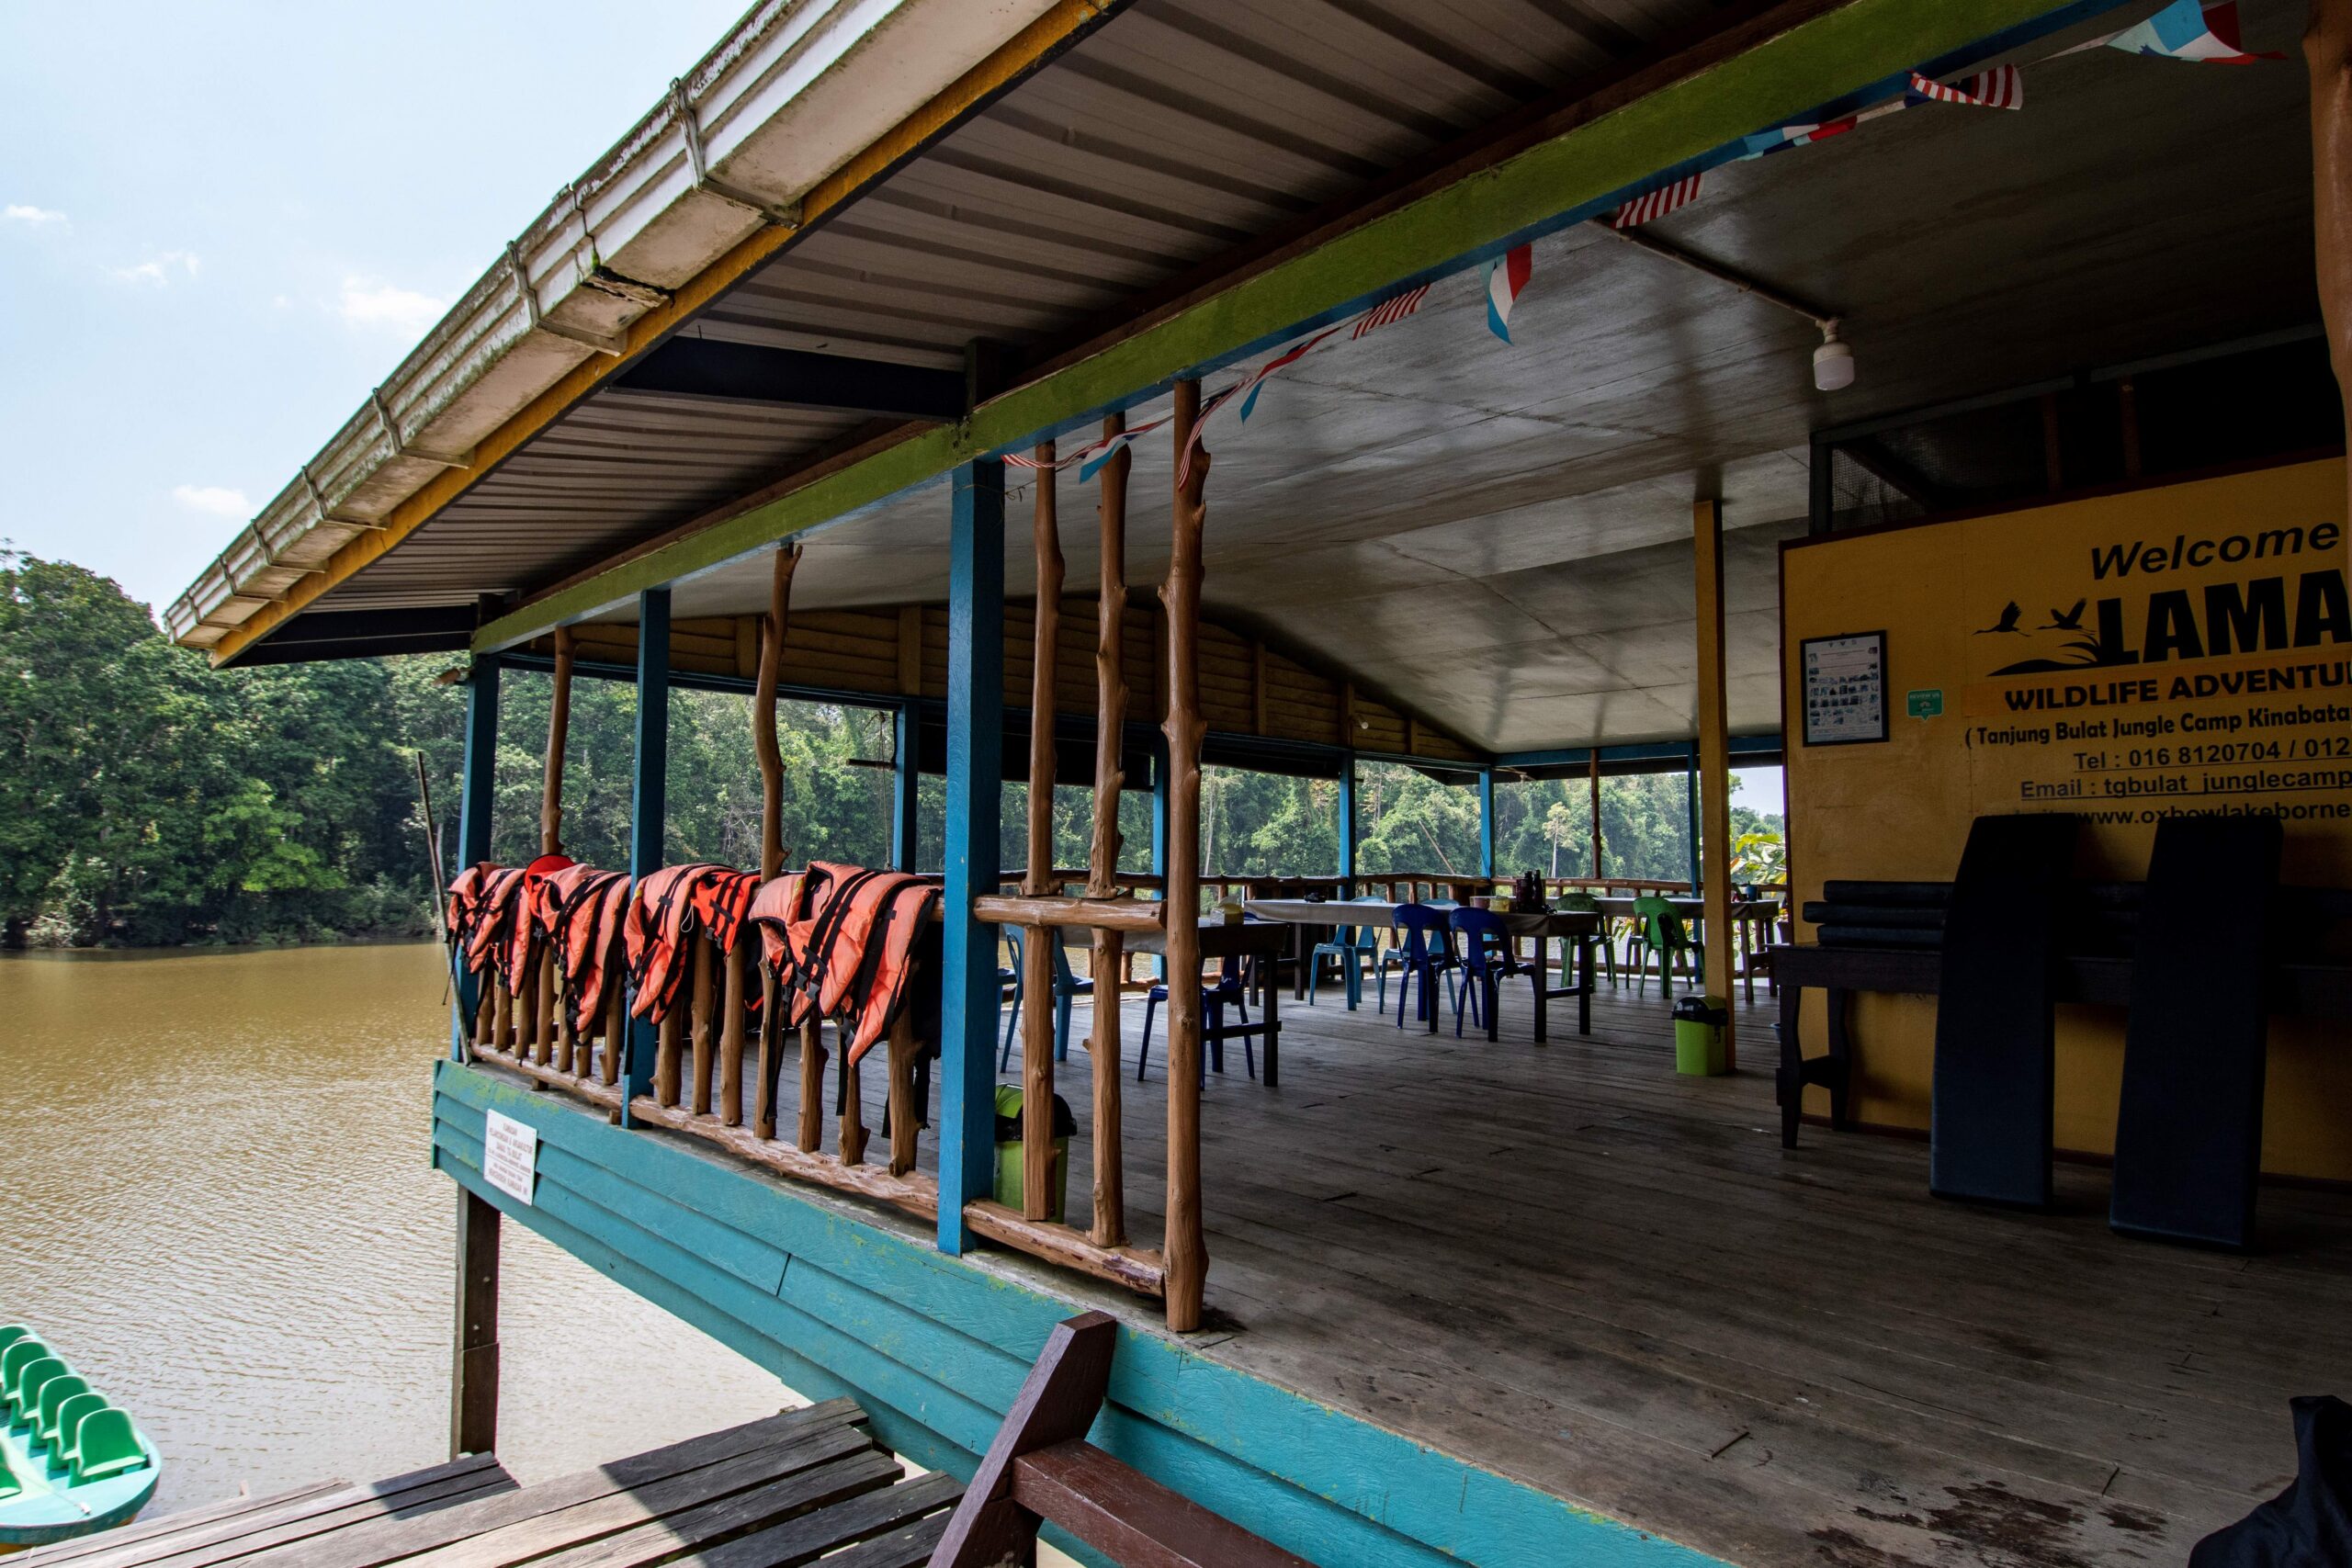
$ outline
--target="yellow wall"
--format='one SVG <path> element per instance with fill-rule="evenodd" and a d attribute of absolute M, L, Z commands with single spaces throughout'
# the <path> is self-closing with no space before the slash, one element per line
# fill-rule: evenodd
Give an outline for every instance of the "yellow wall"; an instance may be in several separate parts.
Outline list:
<path fill-rule="evenodd" d="M 1791 855 L 1797 898 L 1817 898 L 1826 879 L 1950 879 L 1975 814 L 2075 810 L 2087 818 L 2076 871 L 2086 878 L 2135 879 L 2144 875 L 2157 813 L 2271 809 L 2286 816 L 2286 879 L 2308 885 L 2352 886 L 2352 626 L 2346 625 L 2346 464 L 2333 459 L 1959 521 L 1792 543 L 1783 553 L 1783 661 Z M 2352 1180 L 2352 1029 L 2278 1021 L 2273 1026 L 2263 1163 L 2273 1173 Z M 1934 1009 L 1931 998 L 1866 995 L 1854 1002 L 1858 1118 L 1915 1129 L 1928 1126 Z M 1829 747 L 1803 743 L 1802 640 L 1884 630 L 1889 739 Z M 2056 1140 L 2063 1149 L 2111 1153 L 2122 1050 L 2121 1012 L 2063 1008 L 2059 1016 Z M 1939 692 L 1939 716 L 1907 717 L 1907 695 Z M 1819 998 L 1806 998 L 1805 1041 L 1818 1051 L 1824 1024 Z M 1825 1094 L 1814 1089 L 1807 1110 L 1826 1111 Z"/>

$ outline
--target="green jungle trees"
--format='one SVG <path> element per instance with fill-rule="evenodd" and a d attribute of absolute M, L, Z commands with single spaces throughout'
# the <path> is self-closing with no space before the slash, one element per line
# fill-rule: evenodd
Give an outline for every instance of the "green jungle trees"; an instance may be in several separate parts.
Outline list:
<path fill-rule="evenodd" d="M 431 928 L 432 886 L 414 758 L 424 755 L 444 852 L 454 856 L 466 694 L 443 680 L 456 655 L 211 671 L 200 655 L 174 647 L 115 582 L 72 564 L 0 549 L 0 943 L 143 945 L 422 934 Z M 835 704 L 783 703 L 785 840 L 791 858 L 878 863 L 888 855 L 893 746 L 889 715 Z M 673 694 L 665 858 L 756 863 L 761 798 L 745 698 L 683 690 Z M 1204 870 L 1219 874 L 1326 874 L 1337 867 L 1337 784 L 1211 766 L 1203 789 Z M 1360 768 L 1358 863 L 1363 871 L 1476 871 L 1478 832 L 1476 791 L 1397 764 L 1367 762 Z M 564 848 L 583 862 L 626 865 L 636 693 L 626 682 L 575 682 L 564 792 Z M 503 678 L 492 819 L 494 859 L 513 863 L 536 854 L 550 680 L 542 673 L 511 671 Z M 1610 874 L 1679 878 L 1689 874 L 1684 780 L 1680 773 L 1605 779 L 1601 827 Z M 1581 779 L 1498 787 L 1498 872 L 1590 870 L 1587 787 Z M 1066 785 L 1056 790 L 1057 863 L 1084 864 L 1091 792 Z M 1124 868 L 1150 866 L 1149 797 L 1138 788 L 1123 796 Z M 924 866 L 939 864 L 943 814 L 940 780 L 926 776 L 919 796 L 918 856 Z M 1752 865 L 1777 848 L 1779 819 L 1735 804 L 1734 832 Z M 1006 786 L 1001 864 L 1025 863 L 1025 785 Z"/>

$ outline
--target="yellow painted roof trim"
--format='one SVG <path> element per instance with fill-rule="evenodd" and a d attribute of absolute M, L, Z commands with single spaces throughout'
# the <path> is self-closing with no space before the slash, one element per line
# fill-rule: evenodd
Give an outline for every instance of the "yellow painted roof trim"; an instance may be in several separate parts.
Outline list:
<path fill-rule="evenodd" d="M 996 51 L 803 196 L 801 227 L 770 226 L 746 239 L 675 291 L 670 300 L 630 323 L 620 356 L 597 355 L 572 369 L 476 445 L 471 468 L 443 472 L 393 508 L 382 525 L 339 547 L 325 565 L 221 637 L 209 652 L 214 666 L 225 664 L 388 552 L 650 346 L 789 244 L 817 218 L 846 203 L 979 107 L 1045 63 L 1124 0 L 1060 0 Z"/>

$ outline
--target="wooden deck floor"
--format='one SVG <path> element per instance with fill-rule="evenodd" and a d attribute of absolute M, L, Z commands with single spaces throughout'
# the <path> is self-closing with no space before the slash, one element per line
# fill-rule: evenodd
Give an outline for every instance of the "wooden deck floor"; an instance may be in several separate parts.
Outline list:
<path fill-rule="evenodd" d="M 13 1560 L 21 1568 L 502 1568 L 528 1562 L 537 1568 L 789 1568 L 822 1558 L 828 1568 L 917 1568 L 926 1561 L 961 1490 L 949 1476 L 910 1478 L 858 1427 L 865 1416 L 850 1401 L 835 1400 L 690 1440 L 569 1477 L 518 1488 L 492 1456 L 479 1456 L 367 1486 L 333 1481 L 266 1498 L 236 1500 L 31 1551 Z"/>
<path fill-rule="evenodd" d="M 1523 998 L 1507 998 L 1501 1043 L 1401 1031 L 1367 1010 L 1285 1005 L 1281 1089 L 1246 1079 L 1238 1051 L 1204 1091 L 1204 1172 L 1213 1324 L 1194 1348 L 1413 1438 L 1745 1565 L 2177 1563 L 2195 1540 L 2285 1486 L 2295 1463 L 2286 1401 L 2298 1393 L 2346 1392 L 2352 1349 L 2352 1198 L 2267 1189 L 2261 1207 L 2271 1249 L 2245 1259 L 2118 1239 L 2105 1228 L 2106 1173 L 2062 1165 L 2057 1213 L 1989 1212 L 1929 1198 L 1923 1143 L 1809 1128 L 1801 1151 L 1780 1148 L 1768 1069 L 1708 1081 L 1673 1075 L 1664 1009 L 1603 992 L 1589 1041 L 1562 1027 L 1540 1048 L 1527 1035 Z M 1141 1008 L 1126 1009 L 1128 1186 L 1138 1241 L 1155 1238 L 1164 1108 L 1157 1041 L 1149 1083 L 1131 1077 Z M 1149 1308 L 1051 1276 L 1052 1286 L 1152 1323 Z M 1750 1064 L 1769 1060 L 1769 1016 L 1762 999 L 1746 1013 Z M 1074 1044 L 1064 1082 L 1082 1104 L 1087 1062 Z M 1082 1202 L 1091 1154 L 1074 1146 L 1072 1200 Z"/>

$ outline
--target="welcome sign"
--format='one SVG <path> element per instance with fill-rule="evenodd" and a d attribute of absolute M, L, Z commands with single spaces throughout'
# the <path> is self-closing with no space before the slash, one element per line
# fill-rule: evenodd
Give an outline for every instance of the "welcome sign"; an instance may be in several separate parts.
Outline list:
<path fill-rule="evenodd" d="M 2119 874 L 2139 875 L 2155 822 L 2181 813 L 2274 812 L 2288 823 L 2291 843 L 2316 831 L 2331 863 L 2352 874 L 2352 590 L 2347 592 L 2344 464 L 2328 460 L 2015 512 L 1792 544 L 1784 558 L 1787 647 L 1863 620 L 1885 627 L 1892 684 L 1954 692 L 1957 700 L 1890 733 L 1896 755 L 1808 758 L 1792 745 L 1792 776 L 1836 788 L 1838 776 L 1919 794 L 1919 766 L 1939 774 L 1930 841 L 1955 855 L 1970 817 L 1993 813 L 2069 810 L 2086 818 Z M 1950 875 L 1951 862 L 1913 874 Z"/>
<path fill-rule="evenodd" d="M 1974 517 L 1791 541 L 1782 553 L 1783 713 L 1799 714 L 1805 686 L 1797 653 L 1808 640 L 1883 630 L 1886 689 L 1907 695 L 1903 712 L 1875 743 L 1808 746 L 1791 724 L 1786 771 L 1791 870 L 1797 898 L 1816 898 L 1830 879 L 1947 880 L 1954 874 L 1971 822 L 1979 815 L 2064 811 L 2084 819 L 2076 873 L 2091 878 L 2143 878 L 2159 822 L 2181 814 L 2273 812 L 2285 825 L 2284 875 L 2292 883 L 2352 886 L 2352 596 L 2347 596 L 2345 462 L 2328 459 Z M 2265 1169 L 2352 1180 L 2352 1151 L 2341 1135 L 2342 1107 L 2352 1104 L 2352 1040 L 2313 1023 L 2274 1023 Z M 1864 1051 L 1858 1114 L 1866 1122 L 1926 1126 L 1935 1010 L 1920 998 L 1858 998 L 1853 1020 Z M 2065 1149 L 2110 1149 L 2121 1058 L 2120 1017 L 2087 1009 L 2060 1010 L 2057 1141 Z M 1823 1015 L 1808 998 L 1804 1028 L 1818 1042 Z"/>

